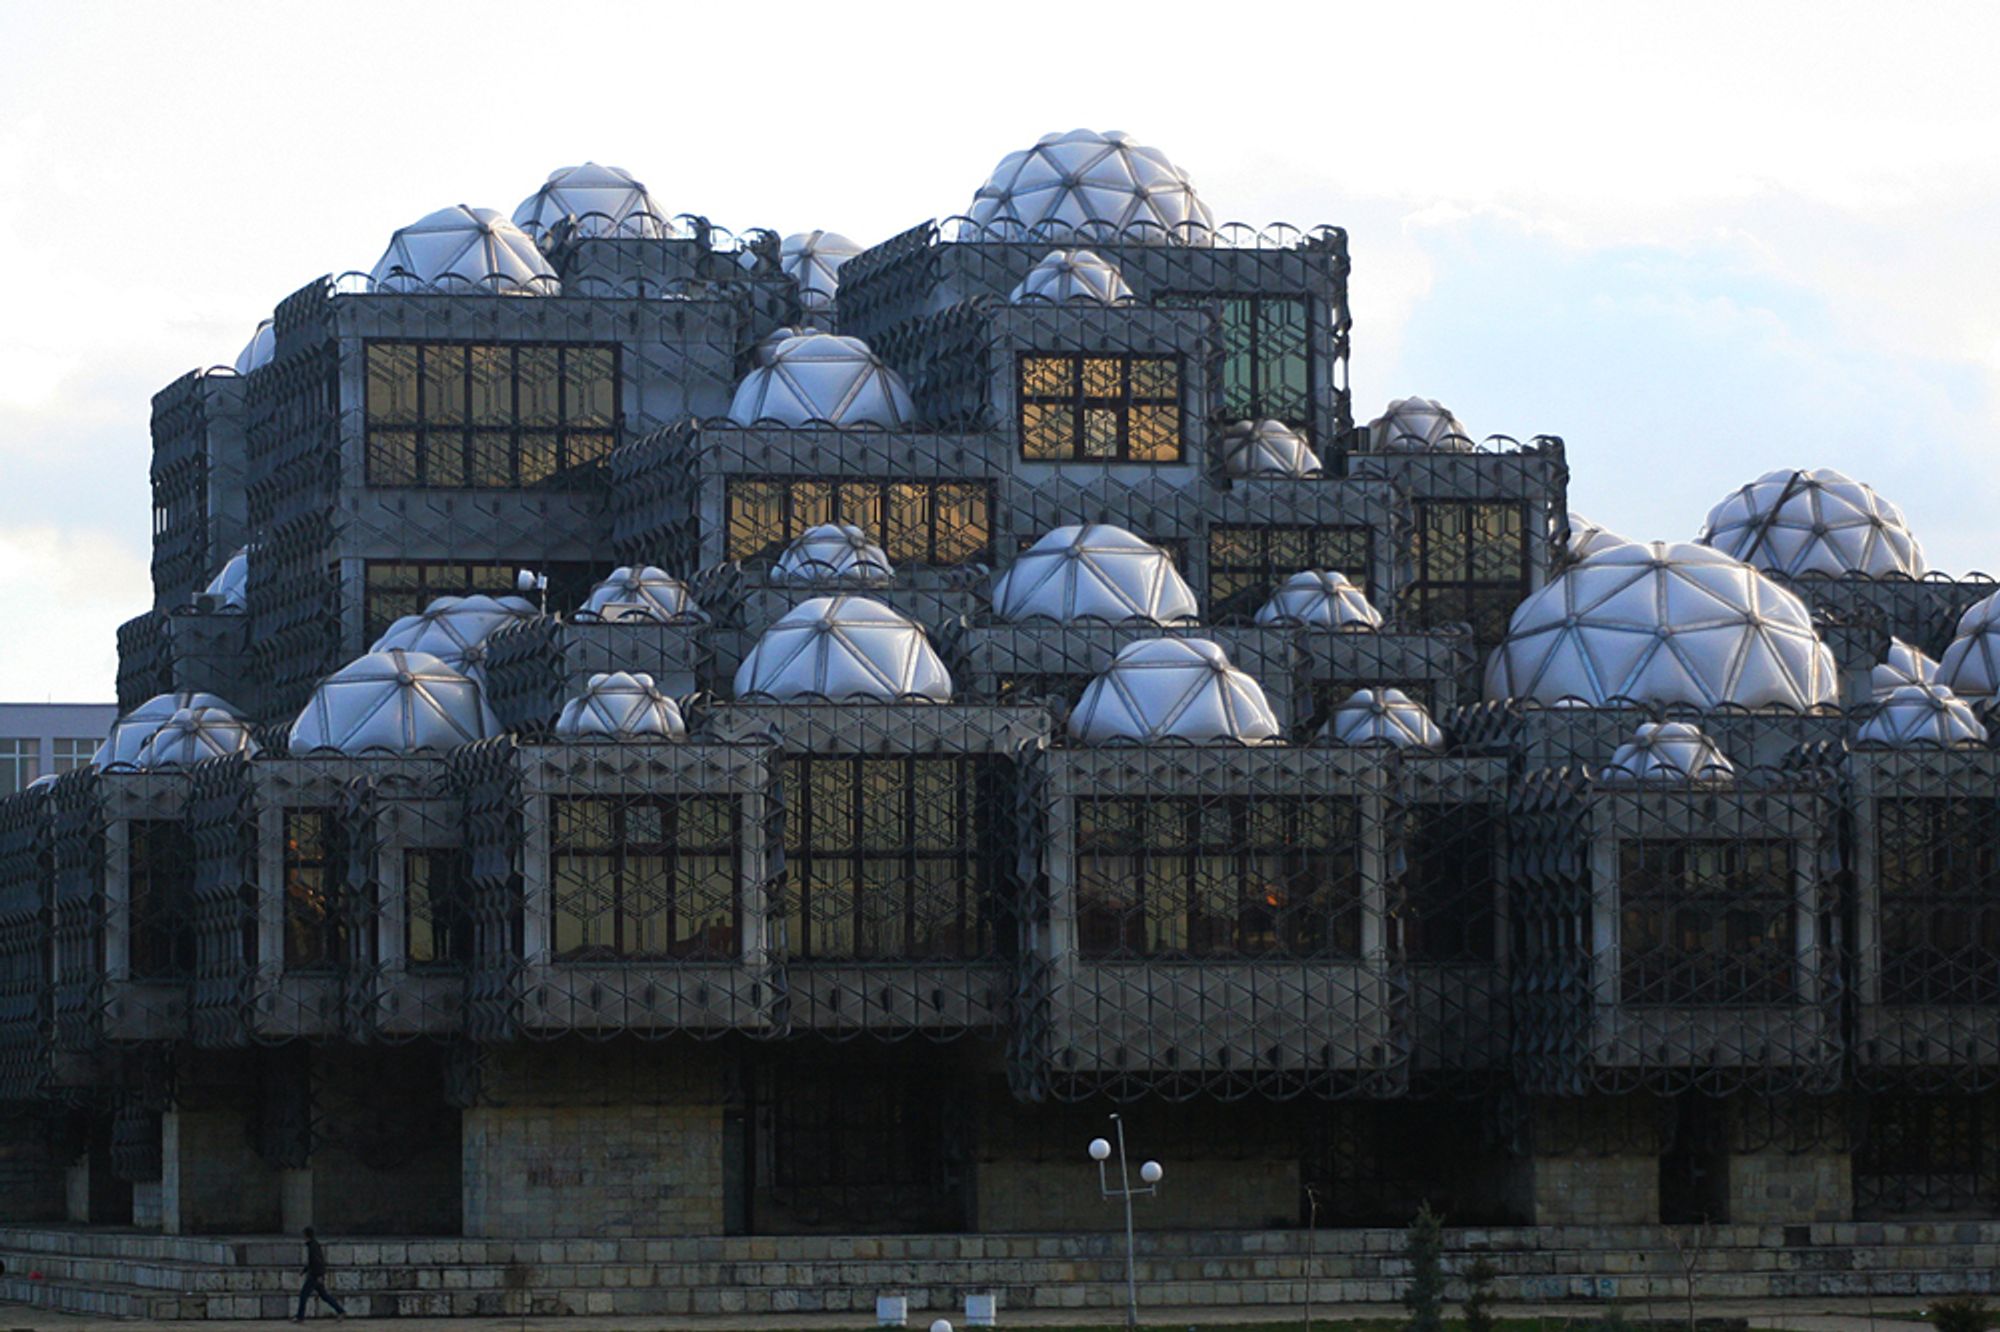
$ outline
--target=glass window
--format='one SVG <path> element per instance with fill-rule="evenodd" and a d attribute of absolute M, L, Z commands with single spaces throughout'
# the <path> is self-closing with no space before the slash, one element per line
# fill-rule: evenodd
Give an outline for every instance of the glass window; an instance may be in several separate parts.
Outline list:
<path fill-rule="evenodd" d="M 737 956 L 739 923 L 738 812 L 734 801 L 723 798 L 638 797 L 634 798 L 561 798 L 552 802 L 551 864 L 555 955 L 566 962 L 659 959 L 722 961 Z"/>
<path fill-rule="evenodd" d="M 1491 963 L 1496 956 L 1498 846 L 1503 828 L 1495 810 L 1483 804 L 1418 805 L 1404 816 L 1403 867 L 1398 913 L 1406 956 L 1414 961 L 1446 963 Z"/>
<path fill-rule="evenodd" d="M 406 945 L 405 956 L 410 967 L 422 967 L 463 962 L 471 956 L 471 926 L 468 882 L 463 851 L 452 849 L 412 849 L 405 852 Z"/>
<path fill-rule="evenodd" d="M 148 820 L 128 824 L 128 973 L 133 980 L 159 980 L 187 977 L 193 968 L 193 896 L 194 844 L 184 825 L 178 821 Z"/>
<path fill-rule="evenodd" d="M 516 580 L 522 564 L 450 561 L 369 561 L 365 567 L 364 594 L 364 635 L 371 641 L 380 636 L 397 618 L 422 612 L 436 597 L 447 595 L 517 595 Z M 563 609 L 582 604 L 602 569 L 588 562 L 561 561 L 533 566 L 548 577 L 547 604 L 553 609 Z"/>
<path fill-rule="evenodd" d="M 786 897 L 790 951 L 800 958 L 889 960 L 988 956 L 995 944 L 992 922 L 996 847 L 981 848 L 991 840 L 992 814 L 1004 807 L 993 787 L 1000 773 L 993 759 L 966 757 L 797 756 L 788 762 L 786 853 L 789 887 Z"/>
<path fill-rule="evenodd" d="M 835 521 L 854 524 L 882 543 L 892 563 L 898 566 L 948 567 L 991 558 L 991 486 L 982 482 L 779 480 L 730 479 L 726 489 L 727 559 L 742 561 L 772 560 L 810 526 Z"/>
<path fill-rule="evenodd" d="M 23 790 L 40 775 L 39 751 L 40 741 L 33 738 L 0 738 L 0 795 L 10 794 Z"/>
<path fill-rule="evenodd" d="M 365 472 L 370 486 L 515 488 L 586 483 L 615 445 L 618 431 L 618 348 L 607 345 L 470 344 L 371 342 L 367 347 Z"/>
<path fill-rule="evenodd" d="M 99 738 L 75 737 L 58 737 L 52 740 L 53 771 L 59 775 L 88 765 L 100 743 Z"/>
<path fill-rule="evenodd" d="M 1525 504 L 1513 502 L 1420 501 L 1417 505 L 1413 581 L 1404 593 L 1404 610 L 1414 625 L 1429 627 L 1452 623 L 1469 623 L 1481 651 L 1503 640 L 1511 614 L 1529 592 L 1529 532 Z"/>
<path fill-rule="evenodd" d="M 1796 1000 L 1794 933 L 1796 902 L 1791 844 L 1781 841 L 1634 840 L 1620 844 L 1619 865 L 1621 1003 L 1689 1007 L 1790 1003 Z"/>
<path fill-rule="evenodd" d="M 2000 1004 L 2000 800 L 1963 798 L 1885 799 L 1877 802 L 1878 861 L 1880 868 L 1881 998 L 1886 1004 Z"/>
<path fill-rule="evenodd" d="M 288 971 L 336 970 L 346 958 L 346 931 L 340 902 L 345 873 L 344 837 L 335 810 L 306 808 L 284 810 L 285 966 Z"/>
<path fill-rule="evenodd" d="M 1179 292 L 1163 294 L 1158 303 L 1168 306 L 1193 307 L 1215 304 L 1220 310 L 1223 357 L 1218 409 L 1225 420 L 1275 419 L 1308 431 L 1311 426 L 1311 364 L 1307 299 L 1301 296 L 1241 295 Z"/>
<path fill-rule="evenodd" d="M 1211 616 L 1252 615 L 1281 583 L 1292 574 L 1316 570 L 1339 571 L 1364 590 L 1370 586 L 1370 538 L 1366 527 L 1324 526 L 1217 526 L 1210 529 L 1208 541 L 1209 604 Z"/>
<path fill-rule="evenodd" d="M 1055 461 L 1078 460 L 1177 462 L 1183 457 L 1180 391 L 1180 364 L 1178 356 L 1089 353 L 1030 353 L 1020 357 L 1018 391 L 1020 445 L 1023 458 Z"/>
<path fill-rule="evenodd" d="M 1359 815 L 1354 802 L 1329 799 L 1228 797 L 1222 798 L 1078 799 L 1076 803 L 1078 949 L 1092 958 L 1191 957 L 1352 958 L 1360 952 Z"/>

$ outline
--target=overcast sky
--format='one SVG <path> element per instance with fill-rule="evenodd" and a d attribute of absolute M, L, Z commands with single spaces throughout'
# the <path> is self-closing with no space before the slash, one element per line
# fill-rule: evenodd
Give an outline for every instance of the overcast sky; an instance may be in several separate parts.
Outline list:
<path fill-rule="evenodd" d="M 554 168 L 591 158 L 633 170 L 664 209 L 787 232 L 824 226 L 870 244 L 927 218 L 961 212 L 998 158 L 1050 130 L 1120 128 L 1170 153 L 1221 219 L 1339 224 L 1351 232 L 1356 417 L 1410 393 L 1443 399 L 1475 433 L 1559 434 L 1568 442 L 1575 508 L 1630 538 L 1690 538 L 1724 492 L 1773 467 L 1832 465 L 1903 505 L 1935 568 L 2000 570 L 1996 381 L 2000 368 L 2000 84 L 1990 72 L 2000 13 L 1972 5 L 1223 6 L 507 4 L 26 4 L 0 0 L 0 256 L 0 699 L 109 699 L 117 624 L 149 607 L 149 396 L 190 368 L 229 361 L 275 302 L 319 275 L 372 266 L 394 228 L 453 202 L 510 210 Z"/>

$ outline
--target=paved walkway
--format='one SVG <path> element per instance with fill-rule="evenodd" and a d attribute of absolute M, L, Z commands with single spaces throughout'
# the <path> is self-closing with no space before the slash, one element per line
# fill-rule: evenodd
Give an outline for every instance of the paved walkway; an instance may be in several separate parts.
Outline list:
<path fill-rule="evenodd" d="M 512 1317 L 432 1319 L 348 1319 L 345 1325 L 355 1332 L 410 1332 L 414 1322 L 426 1332 L 834 1332 L 868 1332 L 873 1323 L 852 1314 L 799 1314 L 630 1317 Z M 1920 1332 L 1930 1326 L 1918 1316 L 1919 1300 L 1875 1300 L 1828 1299 L 1699 1301 L 1699 1316 L 1746 1317 L 1751 1327 L 1796 1332 Z M 191 1321 L 155 1322 L 80 1316 L 0 1303 L 0 1332 L 185 1332 Z M 1304 1328 L 1303 1308 L 1266 1307 L 1141 1308 L 1141 1324 L 1158 1332 L 1213 1326 L 1292 1323 Z M 1002 1309 L 998 1320 L 1001 1332 L 1010 1327 L 1117 1327 L 1122 1321 L 1113 1310 L 1040 1310 L 1015 1313 Z M 1580 1301 L 1560 1304 L 1499 1306 L 1500 1317 L 1514 1319 L 1546 1317 L 1553 1322 L 1585 1320 L 1601 1312 L 1603 1306 Z M 1316 1306 L 1312 1312 L 1314 1324 L 1352 1321 L 1399 1322 L 1403 1311 L 1394 1304 Z M 1628 1319 L 1669 1322 L 1683 1317 L 1684 1309 L 1676 1300 L 1626 1303 L 1621 1309 Z M 230 1329 L 280 1329 L 289 1323 L 230 1320 Z M 911 1329 L 924 1332 L 934 1314 L 912 1312 Z M 314 1323 L 331 1323 L 329 1318 L 315 1315 Z"/>

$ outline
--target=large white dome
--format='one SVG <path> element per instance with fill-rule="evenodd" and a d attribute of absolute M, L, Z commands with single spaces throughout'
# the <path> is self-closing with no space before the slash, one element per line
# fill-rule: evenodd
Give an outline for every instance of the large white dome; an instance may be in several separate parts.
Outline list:
<path fill-rule="evenodd" d="M 106 737 L 92 756 L 92 766 L 101 769 L 115 765 L 136 765 L 143 747 L 161 727 L 183 711 L 218 710 L 232 716 L 241 716 L 232 706 L 214 694 L 196 691 L 182 691 L 157 695 L 138 705 L 114 721 Z"/>
<path fill-rule="evenodd" d="M 189 766 L 209 758 L 258 751 L 248 724 L 228 709 L 217 707 L 194 707 L 179 710 L 145 741 L 135 759 L 137 766 L 146 770 Z"/>
<path fill-rule="evenodd" d="M 291 729 L 289 747 L 294 755 L 329 749 L 354 756 L 375 750 L 395 751 L 442 750 L 497 734 L 501 730 L 488 709 L 478 683 L 426 653 L 391 650 L 366 654 L 321 681 Z"/>
<path fill-rule="evenodd" d="M 1892 637 L 1882 660 L 1870 670 L 1871 693 L 1879 700 L 1903 686 L 1936 684 L 1940 665 L 1919 648 L 1899 638 Z"/>
<path fill-rule="evenodd" d="M 1857 744 L 1902 748 L 1938 747 L 1944 748 L 1984 746 L 1989 734 L 1969 706 L 1942 686 L 1913 684 L 1896 687 L 1881 702 L 1875 713 L 1857 730 Z"/>
<path fill-rule="evenodd" d="M 439 210 L 397 231 L 370 274 L 378 289 L 397 292 L 483 292 L 516 295 L 559 295 L 559 280 L 532 239 L 496 211 L 460 205 Z"/>
<path fill-rule="evenodd" d="M 686 725 L 678 705 L 658 690 L 651 674 L 616 672 L 592 675 L 582 693 L 566 702 L 554 727 L 555 734 L 564 738 L 633 740 L 676 739 L 686 737 Z"/>
<path fill-rule="evenodd" d="M 696 603 L 687 584 L 654 566 L 620 566 L 593 587 L 579 611 L 613 621 L 634 621 L 645 620 L 669 623 L 708 623 L 709 617 Z"/>
<path fill-rule="evenodd" d="M 862 252 L 862 246 L 841 234 L 820 230 L 786 236 L 780 243 L 780 265 L 783 272 L 793 278 L 799 292 L 801 305 L 807 312 L 821 312 L 833 308 L 837 295 L 839 270 L 849 259 Z"/>
<path fill-rule="evenodd" d="M 1837 702 L 1838 675 L 1833 656 L 1816 635 L 1805 603 L 1758 571 L 1705 545 L 1656 543 L 1611 548 L 1568 570 L 1522 603 L 1512 615 L 1508 635 L 1486 662 L 1485 691 L 1490 699 L 1532 699 L 1551 704 L 1572 698 L 1598 705 L 1618 700 L 1691 704 L 1699 707 L 1784 705 L 1802 709 Z"/>
<path fill-rule="evenodd" d="M 1699 727 L 1687 722 L 1642 723 L 1631 738 L 1621 745 L 1598 774 L 1598 781 L 1613 784 L 1678 784 L 1729 781 L 1737 775 L 1733 764 Z"/>
<path fill-rule="evenodd" d="M 1047 533 L 996 577 L 990 598 L 995 614 L 1007 622 L 1041 618 L 1064 622 L 1094 619 L 1116 622 L 1139 621 L 1159 624 L 1189 622 L 1198 618 L 1197 600 L 1165 551 L 1120 527 L 1097 524 L 1060 526 Z"/>
<path fill-rule="evenodd" d="M 1382 619 L 1363 592 L 1338 571 L 1305 571 L 1290 576 L 1258 611 L 1254 620 L 1260 624 L 1289 624 L 1333 629 L 1363 631 L 1380 627 Z"/>
<path fill-rule="evenodd" d="M 1007 154 L 977 192 L 969 210 L 969 238 L 1059 240 L 1079 235 L 1085 240 L 1123 233 L 1144 241 L 1206 244 L 1215 219 L 1199 198 L 1187 176 L 1159 150 L 1134 144 L 1122 131 L 1101 132 L 1081 129 L 1045 135 L 1030 149 Z"/>
<path fill-rule="evenodd" d="M 949 674 L 919 625 L 870 597 L 841 596 L 809 598 L 767 627 L 739 668 L 733 681 L 738 699 L 893 699 L 919 697 L 949 702 L 954 688 Z"/>
<path fill-rule="evenodd" d="M 1791 576 L 1810 574 L 1920 577 L 1926 572 L 1923 554 L 1900 509 L 1867 486 L 1831 469 L 1770 471 L 1712 507 L 1699 541 L 1768 571 Z"/>
<path fill-rule="evenodd" d="M 1046 254 L 1011 291 L 1007 300 L 1013 304 L 1041 303 L 1068 304 L 1074 302 L 1108 306 L 1128 303 L 1135 298 L 1120 269 L 1089 249 L 1055 249 Z"/>
<path fill-rule="evenodd" d="M 1962 697 L 1986 698 L 2000 693 L 2000 591 L 1974 604 L 1961 615 L 1954 638 L 1941 658 L 1935 680 Z"/>
<path fill-rule="evenodd" d="M 871 425 L 895 430 L 914 424 L 915 409 L 903 381 L 859 339 L 810 332 L 784 341 L 769 353 L 768 360 L 751 371 L 736 388 L 729 414 L 731 421 L 746 426 L 766 422 L 795 427 L 822 423 L 843 427 Z"/>
<path fill-rule="evenodd" d="M 475 674 L 483 666 L 485 640 L 496 630 L 515 621 L 536 617 L 535 605 L 517 596 L 495 597 L 483 594 L 466 596 L 444 596 L 434 599 L 422 612 L 397 619 L 368 650 L 372 653 L 399 650 L 431 655 L 451 670 Z"/>
<path fill-rule="evenodd" d="M 1232 666 L 1222 648 L 1209 640 L 1164 638 L 1130 642 L 1119 650 L 1111 665 L 1087 685 L 1068 722 L 1069 735 L 1085 744 L 1164 741 L 1266 743 L 1281 740 L 1281 730 L 1260 684 L 1248 674 Z"/>
<path fill-rule="evenodd" d="M 884 550 L 859 528 L 850 524 L 822 524 L 809 527 L 782 552 L 770 572 L 774 583 L 823 583 L 827 582 L 878 583 L 893 578 L 895 570 Z"/>
<path fill-rule="evenodd" d="M 547 244 L 558 225 L 567 224 L 571 234 L 586 237 L 615 237 L 664 238 L 676 234 L 676 229 L 662 216 L 643 184 L 621 168 L 587 162 L 553 171 L 543 185 L 516 208 L 511 222 L 538 243 Z"/>
<path fill-rule="evenodd" d="M 1370 423 L 1368 428 L 1371 448 L 1381 452 L 1470 452 L 1476 447 L 1470 432 L 1443 404 L 1431 399 L 1411 397 L 1391 402 L 1382 415 Z"/>

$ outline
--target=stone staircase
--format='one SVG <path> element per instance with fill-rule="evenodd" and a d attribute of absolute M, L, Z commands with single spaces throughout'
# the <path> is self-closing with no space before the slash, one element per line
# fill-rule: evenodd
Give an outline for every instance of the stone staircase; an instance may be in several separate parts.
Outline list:
<path fill-rule="evenodd" d="M 336 1240 L 326 1243 L 334 1292 L 356 1316 L 615 1315 L 846 1312 L 870 1321 L 877 1294 L 906 1294 L 913 1327 L 960 1308 L 966 1293 L 996 1293 L 1004 1324 L 1006 1310 L 1100 1310 L 1109 1324 L 1124 1301 L 1123 1244 L 1119 1235 L 1088 1234 L 702 1238 L 517 1241 L 436 1238 Z M 0 1225 L 0 1300 L 91 1315 L 156 1319 L 266 1319 L 289 1316 L 299 1280 L 299 1244 L 277 1236 L 171 1237 L 134 1231 Z M 2000 1221 L 1717 1227 L 1701 1249 L 1699 1294 L 1706 1299 L 1879 1296 L 1915 1303 L 1933 1294 L 2000 1291 Z M 1401 1231 L 1384 1230 L 1160 1232 L 1140 1236 L 1138 1276 L 1142 1306 L 1292 1306 L 1314 1304 L 1392 1303 L 1401 1293 Z M 1500 1227 L 1446 1230 L 1447 1268 L 1457 1272 L 1482 1255 L 1498 1269 L 1497 1291 L 1508 1302 L 1671 1299 L 1681 1292 L 1680 1268 L 1667 1230 L 1659 1227 Z"/>

